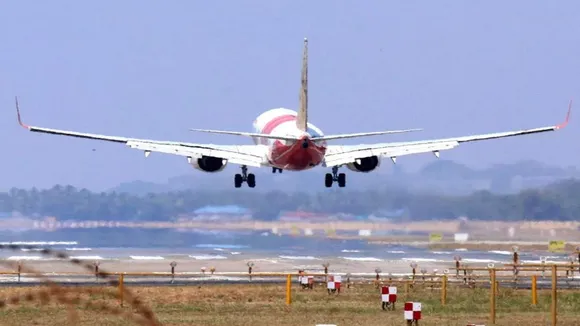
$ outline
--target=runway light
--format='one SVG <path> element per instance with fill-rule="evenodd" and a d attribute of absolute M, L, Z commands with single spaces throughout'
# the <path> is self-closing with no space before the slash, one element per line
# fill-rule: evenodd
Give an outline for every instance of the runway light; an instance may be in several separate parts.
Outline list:
<path fill-rule="evenodd" d="M 375 268 L 376 278 L 377 286 L 378 288 L 378 283 L 380 279 L 380 273 L 382 272 L 380 268 Z"/>
<path fill-rule="evenodd" d="M 456 268 L 456 277 L 460 276 L 459 275 L 460 262 L 462 258 L 461 257 L 460 255 L 455 255 L 454 257 Z"/>
<path fill-rule="evenodd" d="M 518 250 L 519 250 L 518 246 L 514 246 L 512 247 L 513 253 L 513 259 L 514 265 L 518 264 L 519 260 Z M 514 267 L 514 272 L 516 272 L 517 267 Z"/>
<path fill-rule="evenodd" d="M 98 261 L 94 261 L 93 264 L 95 268 L 95 274 L 96 280 L 98 283 L 99 268 L 100 262 Z"/>
<path fill-rule="evenodd" d="M 330 265 L 329 262 L 326 262 L 321 265 L 324 267 L 324 273 L 327 274 L 328 274 L 328 269 Z"/>
<path fill-rule="evenodd" d="M 416 270 L 417 266 L 418 266 L 416 262 L 412 262 L 411 264 L 410 262 L 410 266 L 412 269 L 412 278 L 413 282 L 415 280 Z"/>
<path fill-rule="evenodd" d="M 254 263 L 250 261 L 248 263 L 247 261 L 248 270 L 249 278 L 250 280 L 252 279 L 251 272 L 252 274 L 252 269 L 254 265 Z"/>
<path fill-rule="evenodd" d="M 17 261 L 18 275 L 18 282 L 20 282 L 21 278 L 21 272 L 22 264 L 21 260 L 19 260 Z"/>
<path fill-rule="evenodd" d="M 350 281 L 351 273 L 348 273 L 346 274 L 347 288 L 350 288 L 350 284 L 351 286 Z"/>
<path fill-rule="evenodd" d="M 173 261 L 170 263 L 171 269 L 172 278 L 171 283 L 175 282 L 174 281 L 174 278 L 175 268 L 177 264 L 177 262 Z"/>

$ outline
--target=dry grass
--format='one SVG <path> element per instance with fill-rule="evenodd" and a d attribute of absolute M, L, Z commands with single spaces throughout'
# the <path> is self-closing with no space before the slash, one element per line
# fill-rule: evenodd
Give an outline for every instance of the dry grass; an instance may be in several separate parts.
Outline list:
<path fill-rule="evenodd" d="M 243 284 L 239 285 L 221 285 L 158 287 L 132 287 L 132 292 L 154 311 L 157 318 L 163 325 L 202 325 L 223 326 L 246 325 L 314 325 L 318 323 L 333 323 L 339 325 L 403 325 L 402 301 L 415 300 L 423 303 L 423 318 L 420 325 L 465 325 L 469 322 L 488 324 L 489 308 L 489 291 L 484 289 L 449 289 L 447 306 L 441 306 L 439 290 L 415 288 L 406 299 L 404 294 L 400 294 L 397 311 L 382 311 L 378 291 L 372 286 L 362 286 L 344 290 L 340 295 L 328 295 L 322 285 L 311 291 L 293 287 L 293 303 L 289 307 L 285 305 L 284 285 Z M 530 291 L 501 289 L 497 301 L 497 325 L 512 325 L 516 323 L 531 325 L 544 325 L 550 322 L 550 291 L 540 293 L 539 305 L 531 306 Z M 15 306 L 7 305 L 0 313 L 0 325 L 71 325 L 65 303 L 50 303 L 42 305 L 37 302 L 21 302 Z M 111 307 L 119 307 L 118 301 L 102 293 L 83 294 L 81 301 L 90 302 L 90 306 L 83 304 L 77 305 L 77 316 L 74 325 L 130 325 L 126 317 L 105 314 L 98 308 L 105 302 Z M 580 292 L 561 291 L 558 299 L 559 325 L 578 325 L 577 317 L 580 312 Z M 21 296 L 26 292 L 40 290 L 25 288 L 2 288 L 3 296 Z M 120 312 L 130 313 L 133 309 L 125 307 Z"/>

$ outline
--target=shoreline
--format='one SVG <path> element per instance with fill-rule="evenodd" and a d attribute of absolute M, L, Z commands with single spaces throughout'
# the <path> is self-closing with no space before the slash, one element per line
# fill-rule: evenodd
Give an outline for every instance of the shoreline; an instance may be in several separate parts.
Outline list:
<path fill-rule="evenodd" d="M 357 231 L 361 230 L 380 231 L 393 231 L 427 233 L 437 232 L 449 236 L 455 233 L 468 233 L 479 238 L 504 238 L 508 236 L 508 230 L 512 228 L 515 235 L 526 237 L 577 237 L 580 233 L 580 221 L 513 221 L 491 220 L 487 221 L 458 219 L 452 220 L 432 220 L 394 221 L 386 219 L 382 221 L 370 220 L 345 221 L 337 220 L 300 220 L 292 221 L 230 220 L 224 219 L 213 222 L 188 220 L 166 221 L 98 221 L 89 220 L 61 221 L 54 219 L 49 221 L 26 219 L 19 219 L 15 221 L 9 219 L 0 222 L 0 229 L 23 228 L 40 231 L 44 230 L 85 229 L 104 228 L 167 229 L 188 231 L 193 229 L 238 231 L 243 230 L 268 231 L 275 229 L 282 231 L 293 231 L 301 235 L 307 230 L 314 231 Z"/>

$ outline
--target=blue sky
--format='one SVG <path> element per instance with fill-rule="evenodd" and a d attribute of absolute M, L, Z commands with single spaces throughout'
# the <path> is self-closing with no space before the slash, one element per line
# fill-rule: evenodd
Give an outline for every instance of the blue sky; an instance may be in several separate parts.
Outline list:
<path fill-rule="evenodd" d="M 425 128 L 424 132 L 344 141 L 350 143 L 441 137 L 551 125 L 563 120 L 570 97 L 580 102 L 580 23 L 580 2 L 576 1 L 274 1 L 187 1 L 145 2 L 136 0 L 84 2 L 72 1 L 4 1 L 0 7 L 0 38 L 3 44 L 0 59 L 0 102 L 3 108 L 0 120 L 0 137 L 3 141 L 2 188 L 35 186 L 43 188 L 58 183 L 101 189 L 135 179 L 163 181 L 172 176 L 199 173 L 186 164 L 185 158 L 158 154 L 145 159 L 142 153 L 117 144 L 30 133 L 17 126 L 13 103 L 14 94 L 19 96 L 24 122 L 35 125 L 117 135 L 198 142 L 245 144 L 251 140 L 232 136 L 192 133 L 188 127 L 248 131 L 255 116 L 272 107 L 297 108 L 303 37 L 309 37 L 309 118 L 326 133 L 357 132 L 401 128 Z M 577 116 L 573 114 L 571 124 L 561 132 L 469 144 L 441 155 L 476 167 L 531 158 L 559 166 L 578 165 L 579 155 L 575 147 L 579 136 Z M 431 154 L 403 158 L 397 161 L 411 171 L 435 159 Z M 233 166 L 222 173 L 235 173 Z"/>

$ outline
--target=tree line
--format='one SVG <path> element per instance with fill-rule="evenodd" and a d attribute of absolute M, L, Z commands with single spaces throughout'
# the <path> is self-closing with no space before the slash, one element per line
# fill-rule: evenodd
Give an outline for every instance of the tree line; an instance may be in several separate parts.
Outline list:
<path fill-rule="evenodd" d="M 470 219 L 483 220 L 576 220 L 580 215 L 580 180 L 565 180 L 540 189 L 529 189 L 513 195 L 502 195 L 484 191 L 480 191 L 462 196 L 442 195 L 436 192 L 410 192 L 398 189 L 339 189 L 311 194 L 297 192 L 289 193 L 281 191 L 261 192 L 236 189 L 220 191 L 189 190 L 185 191 L 149 194 L 144 196 L 137 196 L 124 193 L 98 193 L 69 186 L 57 185 L 49 189 L 13 189 L 0 194 L 0 212 L 19 212 L 26 216 L 54 216 L 60 219 L 85 220 L 169 220 L 181 214 L 186 214 L 206 205 L 237 205 L 249 208 L 257 219 L 268 220 L 276 219 L 280 211 L 306 210 L 314 212 L 333 213 L 347 213 L 359 215 L 367 215 L 383 211 L 405 209 L 405 215 L 399 218 L 412 220 L 445 219 L 453 219 L 464 216 Z"/>

